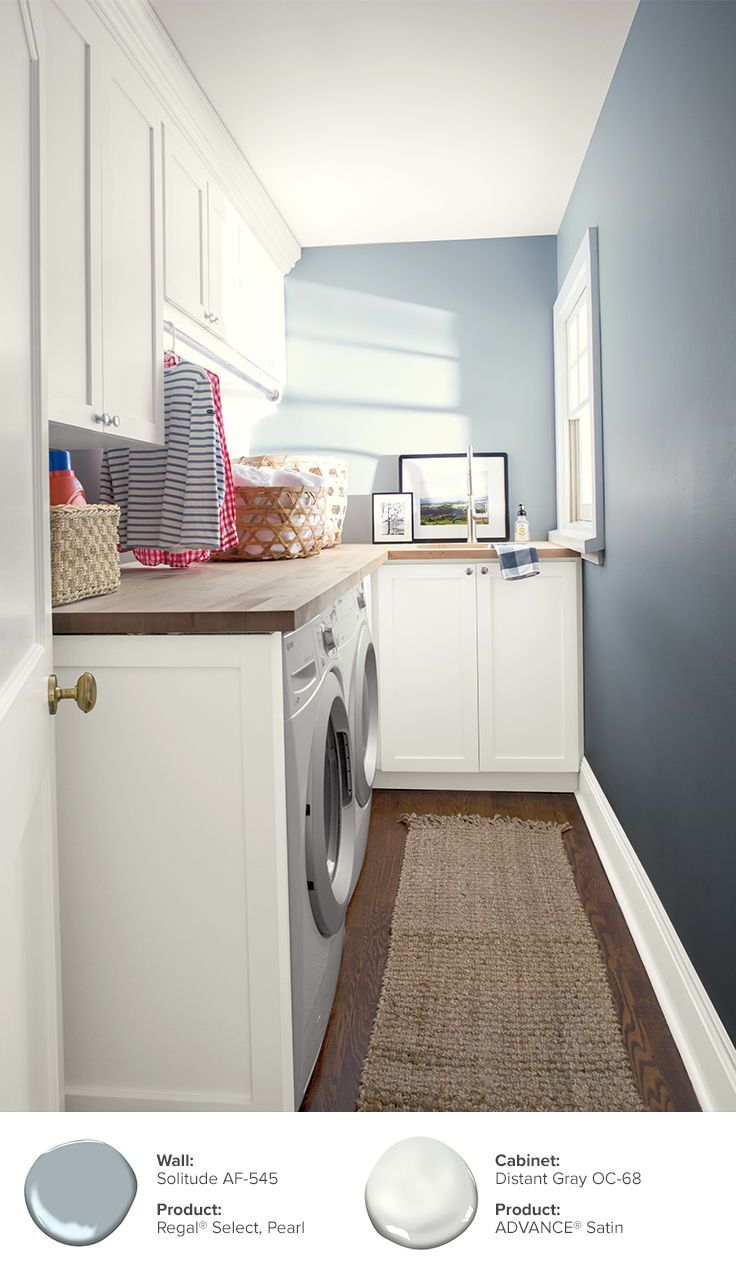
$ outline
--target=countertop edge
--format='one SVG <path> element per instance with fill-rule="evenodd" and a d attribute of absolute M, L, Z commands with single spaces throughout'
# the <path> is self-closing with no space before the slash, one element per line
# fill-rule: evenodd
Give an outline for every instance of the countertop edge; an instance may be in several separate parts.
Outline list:
<path fill-rule="evenodd" d="M 53 636 L 168 636 L 256 635 L 291 632 L 311 620 L 346 591 L 379 568 L 388 559 L 384 546 L 366 546 L 367 560 L 357 565 L 341 568 L 338 559 L 327 559 L 327 565 L 335 564 L 336 580 L 323 586 L 315 582 L 312 596 L 304 585 L 299 588 L 303 597 L 292 605 L 284 605 L 283 588 L 277 590 L 278 601 L 271 607 L 267 599 L 248 607 L 229 607 L 225 605 L 197 609 L 191 605 L 161 610 L 157 610 L 152 606 L 122 610 L 105 610 L 105 598 L 119 595 L 103 595 L 98 599 L 84 599 L 88 606 L 72 603 L 52 609 Z M 212 564 L 211 570 L 221 570 L 220 564 Z M 243 562 L 242 570 L 247 571 L 249 564 Z"/>

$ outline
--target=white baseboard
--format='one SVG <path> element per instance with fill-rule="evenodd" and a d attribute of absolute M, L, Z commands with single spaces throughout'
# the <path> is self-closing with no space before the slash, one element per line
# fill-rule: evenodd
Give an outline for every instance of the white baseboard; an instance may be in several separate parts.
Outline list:
<path fill-rule="evenodd" d="M 704 1111 L 736 1111 L 736 1050 L 685 950 L 665 909 L 604 793 L 587 760 L 582 759 L 577 800 L 604 868 L 612 886 L 699 1101 Z"/>
<path fill-rule="evenodd" d="M 575 792 L 578 784 L 578 772 L 486 772 L 482 773 L 448 772 L 391 772 L 377 771 L 373 788 L 406 790 L 508 792 Z"/>
<path fill-rule="evenodd" d="M 161 1091 L 138 1089 L 120 1089 L 89 1086 L 67 1086 L 65 1094 L 65 1111 L 251 1111 L 255 1109 L 248 1095 L 241 1093 L 232 1094 L 224 1093 Z"/>

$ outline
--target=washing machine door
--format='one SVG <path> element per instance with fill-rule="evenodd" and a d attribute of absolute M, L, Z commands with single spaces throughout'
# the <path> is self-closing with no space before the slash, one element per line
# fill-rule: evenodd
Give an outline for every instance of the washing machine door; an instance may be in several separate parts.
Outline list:
<path fill-rule="evenodd" d="M 364 625 L 360 631 L 356 652 L 352 684 L 351 723 L 354 755 L 355 793 L 359 806 L 365 806 L 371 795 L 377 764 L 378 734 L 378 686 L 376 653 L 369 629 Z"/>
<path fill-rule="evenodd" d="M 353 762 L 349 719 L 340 681 L 334 672 L 329 672 L 319 695 L 320 702 L 313 735 L 306 809 L 306 869 L 308 893 L 314 918 L 321 933 L 327 936 L 337 933 L 344 923 L 355 859 L 355 816 Z"/>

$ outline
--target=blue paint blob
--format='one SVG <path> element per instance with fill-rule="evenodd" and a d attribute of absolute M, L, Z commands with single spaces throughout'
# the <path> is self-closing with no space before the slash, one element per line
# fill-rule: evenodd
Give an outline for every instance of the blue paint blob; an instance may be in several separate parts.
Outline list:
<path fill-rule="evenodd" d="M 137 1191 L 137 1179 L 127 1160 L 112 1146 L 100 1141 L 83 1140 L 60 1145 L 41 1155 L 32 1166 L 25 1181 L 25 1201 L 32 1219 L 39 1228 L 52 1239 L 70 1246 L 85 1246 L 95 1244 L 108 1237 L 122 1222 L 130 1209 Z"/>

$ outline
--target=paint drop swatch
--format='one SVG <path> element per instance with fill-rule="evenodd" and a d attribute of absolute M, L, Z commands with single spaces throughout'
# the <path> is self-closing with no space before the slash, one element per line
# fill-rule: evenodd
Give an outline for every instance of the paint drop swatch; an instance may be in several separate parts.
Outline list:
<path fill-rule="evenodd" d="M 377 1162 L 367 1182 L 365 1196 L 366 1207 L 373 1226 L 385 1238 L 405 1247 L 417 1249 L 433 1248 L 445 1244 L 459 1236 L 471 1223 L 477 1211 L 478 1196 L 476 1184 L 468 1165 L 452 1148 L 435 1139 L 419 1137 L 400 1141 L 386 1151 Z"/>
<path fill-rule="evenodd" d="M 137 1179 L 127 1160 L 112 1146 L 100 1141 L 84 1140 L 60 1145 L 41 1155 L 31 1167 L 25 1182 L 25 1200 L 32 1219 L 41 1230 L 53 1239 L 71 1246 L 92 1245 L 108 1237 L 121 1223 L 129 1211 L 137 1192 Z"/>

